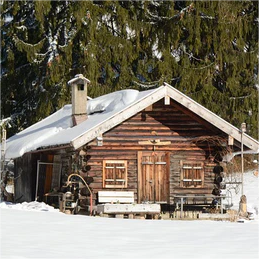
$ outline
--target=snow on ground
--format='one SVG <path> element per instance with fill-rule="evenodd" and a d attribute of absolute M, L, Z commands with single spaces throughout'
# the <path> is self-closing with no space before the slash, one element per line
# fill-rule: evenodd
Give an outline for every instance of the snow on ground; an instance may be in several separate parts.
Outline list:
<path fill-rule="evenodd" d="M 258 210 L 258 178 L 251 172 L 244 175 L 244 192 L 247 196 L 248 208 L 256 212 L 255 219 L 241 223 L 224 221 L 196 220 L 189 221 L 183 220 L 147 220 L 106 218 L 64 214 L 46 204 L 36 202 L 17 204 L 0 203 L 1 218 L 1 259 L 14 258 L 70 258 L 173 258 L 177 259 L 188 258 L 213 258 L 228 259 L 232 258 L 249 259 L 259 258 L 258 237 L 259 227 Z M 233 208 L 238 208 L 240 194 L 234 194 L 232 200 L 234 204 Z"/>
<path fill-rule="evenodd" d="M 258 220 L 259 218 L 259 209 L 258 211 L 259 205 L 259 180 L 258 175 L 255 175 L 255 171 L 251 171 L 244 173 L 244 185 L 243 189 L 244 191 L 244 195 L 246 195 L 247 199 L 247 208 L 250 213 L 251 211 Z M 238 188 L 232 188 L 234 187 L 233 185 L 231 189 L 231 185 L 230 184 L 229 188 L 231 192 L 233 206 L 230 208 L 238 210 L 239 206 L 240 198 L 241 194 L 241 187 L 239 184 Z M 241 178 L 240 175 L 239 178 Z M 239 180 L 238 177 L 237 180 Z"/>

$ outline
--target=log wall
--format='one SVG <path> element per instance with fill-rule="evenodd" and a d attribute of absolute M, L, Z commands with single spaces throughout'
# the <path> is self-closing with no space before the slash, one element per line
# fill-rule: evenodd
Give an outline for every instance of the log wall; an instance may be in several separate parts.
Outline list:
<path fill-rule="evenodd" d="M 137 155 L 138 151 L 154 151 L 154 145 L 138 144 L 141 142 L 155 139 L 161 142 L 170 140 L 171 144 L 155 146 L 155 151 L 165 151 L 170 152 L 170 177 L 169 181 L 170 189 L 170 203 L 173 203 L 173 196 L 177 194 L 182 194 L 186 193 L 191 194 L 211 194 L 213 187 L 214 176 L 212 171 L 215 164 L 208 163 L 208 155 L 214 153 L 214 147 L 205 142 L 198 145 L 191 143 L 192 139 L 196 137 L 207 136 L 213 136 L 217 134 L 216 128 L 212 130 L 203 125 L 191 116 L 186 114 L 178 109 L 179 105 L 175 106 L 171 99 L 171 105 L 165 106 L 162 100 L 147 109 L 137 114 L 104 134 L 103 135 L 103 146 L 97 146 L 95 141 L 89 143 L 87 154 L 89 158 L 87 164 L 90 166 L 89 175 L 94 178 L 94 182 L 90 186 L 93 188 L 95 195 L 98 191 L 103 190 L 102 183 L 102 164 L 105 159 L 128 160 L 128 185 L 127 190 L 134 191 L 135 195 L 135 199 L 137 199 L 137 187 L 138 174 L 137 170 L 138 166 Z M 205 162 L 205 182 L 203 188 L 180 188 L 180 160 L 189 160 Z"/>

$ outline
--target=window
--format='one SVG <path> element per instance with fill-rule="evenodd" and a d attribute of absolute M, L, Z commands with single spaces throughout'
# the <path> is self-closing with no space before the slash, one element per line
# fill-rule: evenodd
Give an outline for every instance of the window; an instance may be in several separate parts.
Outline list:
<path fill-rule="evenodd" d="M 204 181 L 204 164 L 201 162 L 185 162 L 181 161 L 181 187 L 192 188 L 203 187 Z"/>
<path fill-rule="evenodd" d="M 127 186 L 127 161 L 125 160 L 104 160 L 103 163 L 103 187 L 106 188 L 126 188 Z"/>

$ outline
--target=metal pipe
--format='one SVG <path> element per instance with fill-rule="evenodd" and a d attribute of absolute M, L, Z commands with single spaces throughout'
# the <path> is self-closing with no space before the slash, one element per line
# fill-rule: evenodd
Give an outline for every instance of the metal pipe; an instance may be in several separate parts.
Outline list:
<path fill-rule="evenodd" d="M 243 175 L 244 171 L 243 158 L 243 133 L 241 130 L 241 195 L 243 196 L 244 193 L 243 188 L 243 177 L 244 179 Z"/>
<path fill-rule="evenodd" d="M 90 193 L 90 217 L 92 214 L 92 208 L 93 206 L 92 201 L 93 195 L 92 197 L 92 192 L 90 188 L 86 182 L 83 178 L 83 177 L 78 174 L 70 174 L 68 177 L 67 182 L 67 186 L 68 186 L 70 179 L 72 176 L 76 176 L 80 178 L 84 183 L 88 189 Z"/>

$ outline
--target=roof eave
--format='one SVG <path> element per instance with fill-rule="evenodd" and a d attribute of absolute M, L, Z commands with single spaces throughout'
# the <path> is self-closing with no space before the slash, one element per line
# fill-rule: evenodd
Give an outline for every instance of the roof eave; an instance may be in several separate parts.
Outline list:
<path fill-rule="evenodd" d="M 167 94 L 173 99 L 199 116 L 210 123 L 223 132 L 231 136 L 238 141 L 241 142 L 241 131 L 237 128 L 206 108 L 193 100 L 192 99 L 176 89 L 172 87 L 168 84 L 164 83 L 167 87 Z M 252 150 L 258 150 L 259 146 L 259 142 L 254 139 L 248 135 L 247 134 L 243 134 L 243 144 L 248 148 Z"/>

